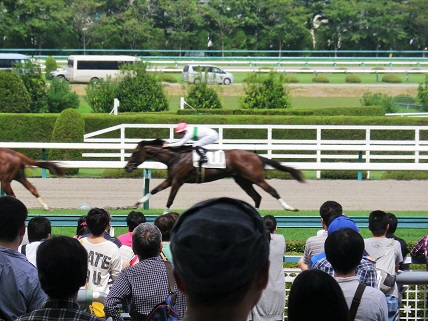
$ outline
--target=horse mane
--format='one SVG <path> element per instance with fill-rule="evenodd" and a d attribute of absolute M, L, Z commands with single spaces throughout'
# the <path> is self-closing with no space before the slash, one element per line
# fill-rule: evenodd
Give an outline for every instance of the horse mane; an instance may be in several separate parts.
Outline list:
<path fill-rule="evenodd" d="M 138 148 L 143 148 L 145 146 L 162 146 L 165 142 L 164 140 L 157 138 L 157 139 L 149 141 L 142 141 L 138 144 Z"/>
<path fill-rule="evenodd" d="M 193 147 L 190 145 L 182 145 L 184 146 L 172 147 L 171 146 L 170 150 L 177 153 L 185 153 L 189 152 L 193 150 Z"/>

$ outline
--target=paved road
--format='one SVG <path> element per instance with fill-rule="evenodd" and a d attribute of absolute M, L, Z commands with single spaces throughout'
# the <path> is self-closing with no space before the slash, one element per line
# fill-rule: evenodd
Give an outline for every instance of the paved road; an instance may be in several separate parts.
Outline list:
<path fill-rule="evenodd" d="M 381 209 L 387 211 L 402 211 L 411 210 L 428 212 L 428 181 L 370 181 L 326 180 L 309 180 L 305 185 L 295 181 L 281 180 L 269 180 L 270 184 L 275 187 L 285 201 L 291 205 L 302 210 L 318 210 L 320 205 L 327 200 L 335 200 L 341 203 L 345 210 L 368 210 Z M 66 208 L 77 209 L 81 203 L 87 203 L 92 206 L 112 208 L 123 207 L 129 207 L 141 198 L 144 183 L 142 179 L 92 179 L 50 178 L 46 179 L 36 178 L 29 179 L 37 188 L 47 204 L 53 208 Z M 200 185 L 192 184 L 184 185 L 179 192 L 171 210 L 180 210 L 185 209 L 197 202 L 208 198 L 226 196 L 240 198 L 252 203 L 251 199 L 230 179 L 224 179 L 219 181 Z M 18 183 L 13 182 L 13 187 L 18 198 L 22 200 L 29 208 L 40 208 L 35 198 Z M 278 202 L 264 191 L 260 191 L 262 198 L 261 210 L 282 210 Z M 150 207 L 164 209 L 169 193 L 169 189 L 154 195 L 150 200 Z M 150 188 L 154 188 L 162 180 L 152 179 Z"/>

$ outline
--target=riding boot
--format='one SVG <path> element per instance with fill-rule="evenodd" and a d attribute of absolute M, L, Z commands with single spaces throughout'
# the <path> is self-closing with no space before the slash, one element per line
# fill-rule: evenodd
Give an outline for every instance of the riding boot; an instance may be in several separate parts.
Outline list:
<path fill-rule="evenodd" d="M 196 152 L 197 152 L 200 157 L 199 163 L 200 161 L 200 163 L 204 163 L 208 162 L 208 161 L 205 151 L 202 147 L 195 147 Z"/>

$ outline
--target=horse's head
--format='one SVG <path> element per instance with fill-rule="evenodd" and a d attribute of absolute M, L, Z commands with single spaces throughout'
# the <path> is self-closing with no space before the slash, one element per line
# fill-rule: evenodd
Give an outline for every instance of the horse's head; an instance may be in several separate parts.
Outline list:
<path fill-rule="evenodd" d="M 146 160 L 152 158 L 149 156 L 151 156 L 150 152 L 145 149 L 146 146 L 154 146 L 159 147 L 161 148 L 164 142 L 164 141 L 160 139 L 157 139 L 153 141 L 144 141 L 140 142 L 134 150 L 131 156 L 128 161 L 127 166 L 126 164 L 125 169 L 127 172 L 131 172 L 134 170 L 141 164 Z"/>

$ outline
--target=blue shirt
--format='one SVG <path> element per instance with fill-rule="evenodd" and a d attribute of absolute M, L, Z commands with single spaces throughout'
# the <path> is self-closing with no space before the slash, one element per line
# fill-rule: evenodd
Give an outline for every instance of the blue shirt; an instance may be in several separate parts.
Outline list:
<path fill-rule="evenodd" d="M 0 300 L 0 309 L 5 315 L 14 320 L 21 315 L 32 311 L 41 307 L 47 297 L 43 290 L 41 289 L 38 277 L 37 269 L 31 264 L 23 254 L 8 248 L 0 246 L 0 287 L 1 291 Z"/>

